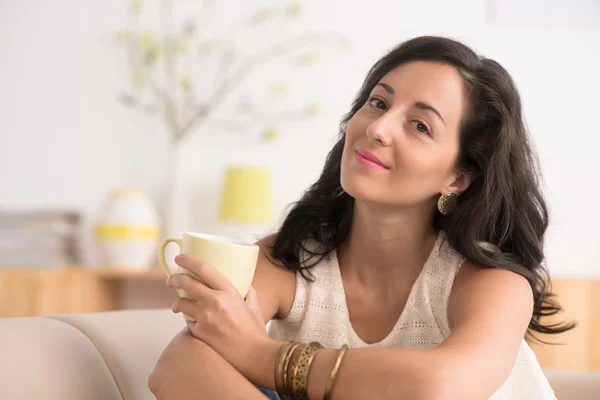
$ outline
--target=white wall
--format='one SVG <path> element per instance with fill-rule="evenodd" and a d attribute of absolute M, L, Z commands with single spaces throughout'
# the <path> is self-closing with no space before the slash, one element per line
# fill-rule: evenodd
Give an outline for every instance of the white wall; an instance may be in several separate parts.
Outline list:
<path fill-rule="evenodd" d="M 598 208 L 600 167 L 597 158 L 600 131 L 597 117 L 600 89 L 600 31 L 598 19 L 583 23 L 541 22 L 525 25 L 489 21 L 489 3 L 483 0 L 398 2 L 393 0 L 350 1 L 344 0 L 308 0 L 304 28 L 335 30 L 352 36 L 354 49 L 301 75 L 292 77 L 297 98 L 315 99 L 327 105 L 328 113 L 315 121 L 287 126 L 280 142 L 266 145 L 207 127 L 188 141 L 180 155 L 183 216 L 182 229 L 210 231 L 216 229 L 216 201 L 223 166 L 232 162 L 260 163 L 273 167 L 276 173 L 278 213 L 295 200 L 316 177 L 337 132 L 338 119 L 347 109 L 368 68 L 384 51 L 399 41 L 419 34 L 439 34 L 459 38 L 487 56 L 499 60 L 512 74 L 521 90 L 527 118 L 542 161 L 553 217 L 547 243 L 548 264 L 555 275 L 600 276 L 600 212 Z M 0 208 L 19 208 L 44 206 L 73 207 L 83 211 L 88 228 L 109 190 L 117 185 L 145 186 L 154 197 L 158 195 L 163 178 L 165 133 L 160 121 L 124 108 L 114 98 L 125 83 L 124 69 L 112 36 L 124 21 L 124 1 L 10 0 L 0 3 Z M 221 0 L 229 11 L 240 13 L 253 1 Z M 89 229 L 84 237 L 90 263 L 95 261 Z M 265 71 L 257 76 L 267 77 L 273 72 Z M 157 0 L 145 2 L 152 8 Z M 274 74 L 286 75 L 287 71 L 278 71 Z"/>

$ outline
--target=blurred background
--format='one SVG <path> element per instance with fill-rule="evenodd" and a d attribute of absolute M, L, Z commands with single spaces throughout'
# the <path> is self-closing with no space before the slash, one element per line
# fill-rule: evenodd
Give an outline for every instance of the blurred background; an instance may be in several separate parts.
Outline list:
<path fill-rule="evenodd" d="M 512 74 L 521 93 L 525 114 L 541 163 L 552 219 L 546 242 L 547 263 L 569 314 L 581 322 L 580 328 L 565 339 L 570 347 L 537 350 L 544 364 L 567 369 L 600 369 L 600 318 L 594 308 L 600 306 L 600 212 L 598 205 L 600 180 L 598 115 L 600 86 L 600 2 L 596 0 L 479 0 L 402 2 L 395 0 L 348 1 L 136 0 L 75 1 L 4 0 L 0 7 L 0 317 L 169 306 L 174 294 L 164 289 L 162 272 L 155 267 L 155 250 L 159 239 L 191 231 L 249 238 L 275 230 L 286 210 L 319 175 L 326 155 L 337 137 L 340 122 L 371 65 L 395 44 L 418 35 L 445 35 L 462 41 L 487 57 L 497 60 Z"/>

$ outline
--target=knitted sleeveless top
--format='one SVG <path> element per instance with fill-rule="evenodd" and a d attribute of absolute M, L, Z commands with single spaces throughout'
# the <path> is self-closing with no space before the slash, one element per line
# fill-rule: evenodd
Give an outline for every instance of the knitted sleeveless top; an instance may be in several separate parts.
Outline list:
<path fill-rule="evenodd" d="M 296 292 L 291 310 L 286 319 L 270 321 L 269 334 L 273 339 L 284 341 L 293 340 L 303 342 L 318 341 L 326 347 L 338 348 L 347 343 L 351 348 L 374 347 L 397 348 L 430 348 L 438 346 L 451 334 L 447 314 L 448 301 L 457 272 L 465 260 L 449 246 L 443 233 L 440 232 L 435 245 L 411 290 L 404 309 L 389 335 L 379 342 L 371 344 L 366 343 L 355 333 L 350 320 L 343 283 L 335 250 L 315 266 L 309 270 L 315 278 L 313 282 L 306 281 L 298 272 L 296 276 Z M 551 388 L 540 367 L 533 352 L 523 339 L 513 369 L 506 381 L 489 400 L 543 400 L 556 399 Z M 308 243 L 310 247 L 316 243 Z"/>

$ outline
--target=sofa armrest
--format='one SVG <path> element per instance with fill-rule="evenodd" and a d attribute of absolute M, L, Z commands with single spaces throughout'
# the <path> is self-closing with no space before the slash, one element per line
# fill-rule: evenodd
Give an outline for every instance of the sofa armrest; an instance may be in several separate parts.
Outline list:
<path fill-rule="evenodd" d="M 155 400 L 148 387 L 148 378 L 163 350 L 174 336 L 186 326 L 183 317 L 179 314 L 175 314 L 169 309 L 157 310 L 135 310 L 82 314 L 68 314 L 49 317 L 67 323 L 85 334 L 98 350 L 112 374 L 124 400 Z"/>
<path fill-rule="evenodd" d="M 38 317 L 30 318 L 0 318 L 0 399 L 12 399 L 79 400 L 83 399 L 96 400 L 123 400 L 115 381 L 103 358 L 91 341 L 79 330 L 65 323 L 55 320 Z"/>

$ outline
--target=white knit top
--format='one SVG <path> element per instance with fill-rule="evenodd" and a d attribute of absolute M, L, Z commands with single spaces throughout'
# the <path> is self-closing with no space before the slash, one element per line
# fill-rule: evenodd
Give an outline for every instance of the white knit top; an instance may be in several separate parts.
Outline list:
<path fill-rule="evenodd" d="M 372 347 L 401 348 L 431 348 L 437 346 L 451 335 L 447 315 L 447 307 L 454 280 L 464 258 L 451 248 L 441 233 L 409 295 L 404 310 L 389 335 L 378 343 L 367 344 L 355 333 L 350 320 L 343 283 L 337 258 L 335 251 L 310 270 L 314 278 L 314 282 L 308 282 L 298 272 L 296 278 L 296 292 L 292 307 L 286 319 L 270 321 L 269 334 L 272 338 L 283 341 L 293 340 L 303 342 L 318 341 L 326 347 L 338 348 L 347 343 L 351 348 Z M 541 400 L 556 399 L 552 390 L 539 365 L 533 352 L 523 339 L 513 369 L 506 381 L 490 399 L 497 400 Z"/>

